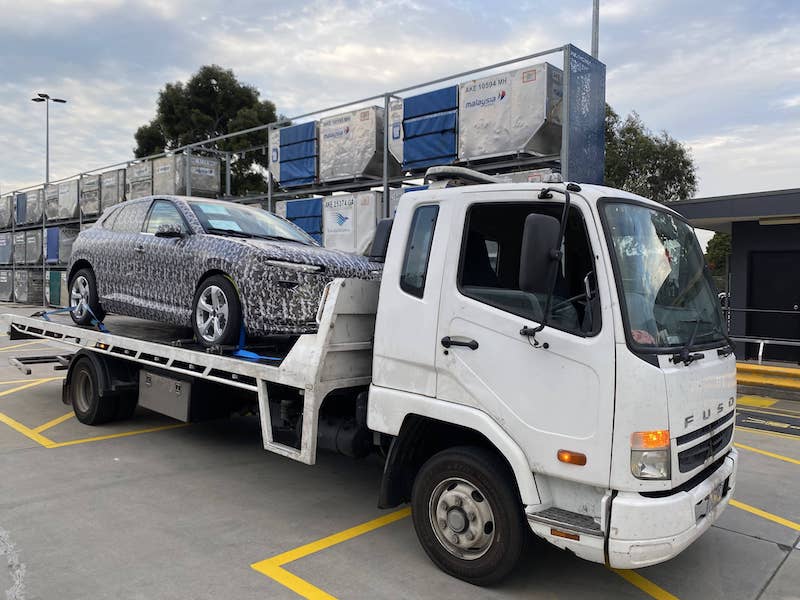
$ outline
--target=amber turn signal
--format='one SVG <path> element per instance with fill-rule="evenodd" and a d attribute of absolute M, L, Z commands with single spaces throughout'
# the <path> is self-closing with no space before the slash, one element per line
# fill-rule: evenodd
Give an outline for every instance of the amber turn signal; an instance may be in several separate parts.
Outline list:
<path fill-rule="evenodd" d="M 573 533 L 560 530 L 551 527 L 551 535 L 567 539 L 578 541 L 580 540 L 580 535 Z"/>
<path fill-rule="evenodd" d="M 656 431 L 634 432 L 631 436 L 631 448 L 635 450 L 642 450 L 659 449 L 668 447 L 670 443 L 670 434 L 669 430 L 654 430 Z"/>
<path fill-rule="evenodd" d="M 587 459 L 585 454 L 562 449 L 558 451 L 557 456 L 559 461 L 566 463 L 582 466 L 586 465 Z"/>

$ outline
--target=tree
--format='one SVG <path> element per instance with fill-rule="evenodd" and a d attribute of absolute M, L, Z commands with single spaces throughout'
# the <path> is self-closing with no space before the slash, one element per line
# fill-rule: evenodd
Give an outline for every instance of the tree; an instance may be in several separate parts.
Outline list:
<path fill-rule="evenodd" d="M 706 260 L 714 276 L 721 276 L 726 274 L 726 267 L 728 258 L 731 253 L 731 235 L 717 232 L 708 243 L 706 250 Z"/>
<path fill-rule="evenodd" d="M 276 121 L 276 107 L 270 100 L 261 100 L 257 88 L 239 82 L 232 70 L 213 65 L 202 66 L 187 82 L 168 83 L 159 93 L 155 117 L 148 123 L 139 127 L 135 134 L 136 146 L 133 154 L 139 158 L 192 143 Z M 243 151 L 267 145 L 266 130 L 207 145 L 207 147 L 221 151 L 237 153 L 232 161 L 232 194 L 242 194 L 248 191 L 264 191 L 266 187 L 263 173 L 268 164 L 268 156 L 265 150 Z"/>
<path fill-rule="evenodd" d="M 662 203 L 666 203 L 692 197 L 696 191 L 697 183 L 695 167 L 689 150 L 665 132 L 655 135 L 646 127 L 637 113 L 633 112 L 623 120 L 610 106 L 606 105 L 605 131 L 606 141 L 605 185 L 635 193 Z"/>

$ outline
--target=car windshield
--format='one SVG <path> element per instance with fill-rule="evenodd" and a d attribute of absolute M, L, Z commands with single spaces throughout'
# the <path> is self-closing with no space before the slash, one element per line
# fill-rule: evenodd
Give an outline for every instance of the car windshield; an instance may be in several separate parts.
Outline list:
<path fill-rule="evenodd" d="M 604 205 L 605 222 L 615 257 L 614 265 L 623 293 L 629 339 L 644 350 L 662 347 L 704 346 L 725 341 L 724 327 L 715 289 L 705 263 L 702 251 L 692 228 L 684 221 L 665 211 L 631 203 L 611 202 Z"/>
<path fill-rule="evenodd" d="M 265 211 L 231 203 L 192 201 L 189 204 L 206 232 L 221 235 L 286 240 L 311 245 L 316 245 L 315 241 L 301 229 L 293 224 Z"/>

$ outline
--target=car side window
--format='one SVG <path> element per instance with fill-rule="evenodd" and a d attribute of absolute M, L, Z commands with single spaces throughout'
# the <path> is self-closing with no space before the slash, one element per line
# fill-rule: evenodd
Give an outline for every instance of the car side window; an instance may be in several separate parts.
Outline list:
<path fill-rule="evenodd" d="M 564 204 L 520 202 L 476 204 L 470 208 L 464 233 L 458 279 L 459 289 L 463 295 L 513 314 L 538 322 L 542 321 L 548 294 L 523 292 L 519 286 L 519 277 L 523 231 L 526 218 L 531 213 L 545 214 L 560 219 Z M 549 326 L 582 336 L 595 335 L 600 329 L 600 305 L 595 276 L 594 258 L 584 221 L 578 208 L 573 205 L 567 219 L 561 260 L 557 267 L 555 286 L 548 321 Z"/>
<path fill-rule="evenodd" d="M 149 206 L 149 202 L 135 202 L 127 205 L 119 209 L 119 213 L 113 223 L 111 229 L 116 232 L 136 233 L 141 232 L 145 215 Z"/>
<path fill-rule="evenodd" d="M 432 241 L 439 209 L 438 205 L 430 205 L 417 208 L 412 220 L 400 281 L 400 286 L 403 291 L 419 298 L 423 298 Z"/>
<path fill-rule="evenodd" d="M 166 200 L 156 200 L 153 204 L 149 215 L 145 232 L 155 234 L 161 225 L 169 225 L 178 226 L 183 233 L 188 233 L 184 219 L 173 203 Z"/>

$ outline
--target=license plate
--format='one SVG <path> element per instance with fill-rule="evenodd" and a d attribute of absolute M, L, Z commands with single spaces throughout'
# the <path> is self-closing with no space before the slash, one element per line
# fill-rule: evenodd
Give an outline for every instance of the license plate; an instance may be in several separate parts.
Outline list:
<path fill-rule="evenodd" d="M 697 520 L 711 513 L 722 500 L 724 493 L 725 482 L 723 481 L 714 488 L 706 498 L 695 505 L 695 516 Z"/>

